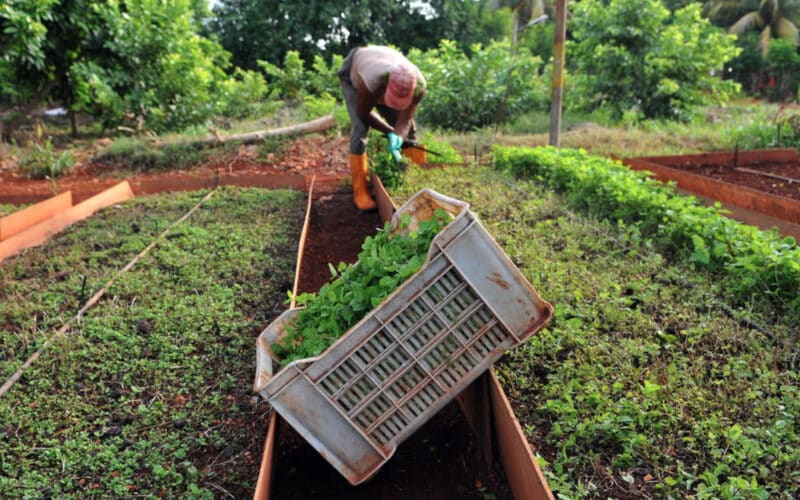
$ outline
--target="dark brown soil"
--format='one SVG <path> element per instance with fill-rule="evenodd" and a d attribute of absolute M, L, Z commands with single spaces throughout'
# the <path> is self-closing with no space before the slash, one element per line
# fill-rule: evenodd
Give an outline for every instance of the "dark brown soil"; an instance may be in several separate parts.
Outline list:
<path fill-rule="evenodd" d="M 313 498 L 325 498 L 369 500 L 377 499 L 394 500 L 418 499 L 423 500 L 482 499 L 491 494 L 498 500 L 513 499 L 501 469 L 497 463 L 488 472 L 479 464 L 473 436 L 457 404 L 451 403 L 436 415 L 397 449 L 395 454 L 372 479 L 357 486 L 352 486 L 287 424 L 282 422 L 279 432 L 279 448 L 276 456 L 277 466 L 273 476 L 274 484 L 272 500 L 303 500 Z"/>
<path fill-rule="evenodd" d="M 352 201 L 352 190 L 345 188 L 338 189 L 328 189 L 320 190 L 316 188 L 312 205 L 307 238 L 300 275 L 298 292 L 315 292 L 332 277 L 328 269 L 328 263 L 336 265 L 340 262 L 355 263 L 363 241 L 367 236 L 372 235 L 383 225 L 377 211 L 363 212 L 357 210 Z"/>
<path fill-rule="evenodd" d="M 670 165 L 670 167 L 708 177 L 721 181 L 748 187 L 780 196 L 800 200 L 800 164 L 794 163 L 762 163 L 757 165 L 742 165 L 738 167 L 731 165 Z M 762 174 L 770 174 L 780 176 L 788 179 L 779 179 Z M 742 168 L 760 173 L 745 172 Z"/>
<path fill-rule="evenodd" d="M 358 486 L 352 486 L 315 450 L 285 422 L 281 420 L 272 499 L 338 498 L 361 499 L 441 499 L 483 498 L 490 492 L 498 499 L 512 498 L 501 468 L 497 463 L 490 471 L 480 466 L 473 436 L 467 423 L 456 403 L 451 403 L 400 446 L 395 454 L 372 479 Z M 299 291 L 315 292 L 331 278 L 327 263 L 355 262 L 365 236 L 375 234 L 382 225 L 378 212 L 359 212 L 352 203 L 352 191 L 348 189 L 326 190 L 314 196 L 299 284 Z"/>

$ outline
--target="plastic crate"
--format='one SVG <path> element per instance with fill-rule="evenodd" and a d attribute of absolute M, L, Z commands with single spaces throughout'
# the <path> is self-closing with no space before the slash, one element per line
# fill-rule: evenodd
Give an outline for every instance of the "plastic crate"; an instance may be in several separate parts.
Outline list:
<path fill-rule="evenodd" d="M 262 395 L 283 418 L 353 485 L 372 477 L 402 442 L 470 384 L 508 349 L 518 345 L 545 325 L 553 312 L 550 304 L 544 301 L 489 235 L 466 203 L 423 189 L 394 214 L 391 227 L 397 228 L 402 214 L 411 214 L 411 230 L 419 220 L 428 220 L 436 209 L 445 209 L 454 219 L 435 236 L 423 267 L 318 357 L 297 360 L 275 373 L 279 364 L 270 346 L 283 336 L 285 326 L 300 309 L 287 310 L 264 330 L 257 340 L 257 370 L 254 390 Z"/>

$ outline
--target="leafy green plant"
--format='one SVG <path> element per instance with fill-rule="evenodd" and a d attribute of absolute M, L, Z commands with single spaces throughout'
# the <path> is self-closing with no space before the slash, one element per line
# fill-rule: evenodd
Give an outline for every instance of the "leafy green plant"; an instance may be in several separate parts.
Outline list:
<path fill-rule="evenodd" d="M 304 293 L 297 297 L 297 306 L 305 306 L 286 327 L 286 336 L 272 346 L 276 354 L 281 357 L 283 366 L 295 360 L 319 355 L 352 326 L 378 305 L 399 286 L 418 271 L 424 263 L 432 240 L 451 219 L 444 210 L 436 210 L 431 219 L 419 222 L 419 227 L 413 231 L 408 230 L 410 215 L 404 214 L 397 231 L 393 231 L 388 221 L 383 230 L 365 239 L 356 264 L 339 263 L 336 267 L 329 265 L 333 280 L 323 286 L 316 294 Z"/>
<path fill-rule="evenodd" d="M 709 270 L 726 276 L 731 291 L 742 301 L 751 301 L 754 296 L 767 301 L 796 321 L 800 319 L 800 249 L 793 237 L 782 238 L 776 231 L 766 232 L 723 216 L 719 207 L 703 207 L 696 199 L 677 195 L 673 187 L 652 179 L 648 173 L 632 171 L 617 161 L 590 155 L 583 151 L 545 147 L 541 148 L 495 148 L 495 167 L 520 177 L 536 179 L 564 194 L 575 207 L 588 210 L 614 221 L 618 220 L 637 227 L 643 235 L 653 238 L 665 251 L 684 257 Z"/>
<path fill-rule="evenodd" d="M 800 434 L 796 425 L 800 404 L 800 378 L 797 369 L 798 322 L 750 302 L 740 308 L 727 306 L 729 281 L 684 259 L 673 259 L 675 251 L 640 230 L 636 223 L 605 218 L 600 211 L 575 210 L 578 206 L 568 193 L 545 185 L 542 172 L 517 178 L 479 165 L 465 175 L 462 168 L 408 169 L 403 185 L 391 194 L 400 204 L 422 188 L 431 188 L 468 202 L 486 228 L 536 289 L 555 306 L 550 324 L 495 364 L 497 375 L 539 459 L 553 494 L 559 498 L 795 498 L 799 493 L 796 464 L 800 458 Z M 589 172 L 577 171 L 576 185 Z M 591 159 L 580 156 L 576 164 L 591 163 Z M 566 154 L 558 163 L 571 163 Z"/>
<path fill-rule="evenodd" d="M 66 174 L 76 161 L 74 155 L 69 151 L 55 152 L 50 138 L 49 137 L 44 140 L 38 140 L 33 143 L 31 148 L 25 151 L 20 160 L 20 170 L 28 175 L 29 178 L 40 179 L 54 179 Z"/>
<path fill-rule="evenodd" d="M 487 46 L 475 45 L 470 48 L 471 55 L 465 54 L 454 41 L 443 40 L 438 47 L 424 52 L 414 49 L 409 52 L 409 59 L 417 65 L 427 80 L 427 92 L 419 107 L 418 115 L 420 122 L 431 126 L 460 131 L 471 130 L 512 119 L 522 113 L 536 108 L 545 109 L 548 102 L 547 83 L 537 77 L 542 61 L 539 57 L 532 55 L 522 46 L 513 51 L 508 42 L 493 42 Z"/>
<path fill-rule="evenodd" d="M 591 108 L 608 106 L 619 117 L 631 113 L 637 118 L 655 118 L 686 119 L 688 110 L 695 105 L 726 101 L 739 87 L 732 81 L 721 79 L 714 73 L 739 53 L 732 36 L 724 33 L 701 16 L 701 5 L 692 3 L 671 13 L 660 0 L 613 0 L 609 2 L 589 0 L 580 2 L 571 13 L 572 38 L 568 49 L 581 83 L 579 92 Z"/>
<path fill-rule="evenodd" d="M 104 299 L 91 308 L 25 372 L 24 379 L 0 399 L 3 423 L 0 427 L 0 497 L 134 497 L 214 498 L 222 488 L 236 498 L 251 494 L 258 467 L 250 458 L 262 453 L 256 435 L 270 409 L 251 400 L 250 372 L 253 328 L 268 324 L 281 305 L 294 271 L 294 256 L 305 204 L 299 191 L 221 188 L 189 218 L 173 229 L 134 267 L 116 279 Z M 205 193 L 195 192 L 142 197 L 101 211 L 50 240 L 45 245 L 3 262 L 0 272 L 0 374 L 6 378 L 93 293 L 168 226 L 195 205 Z"/>

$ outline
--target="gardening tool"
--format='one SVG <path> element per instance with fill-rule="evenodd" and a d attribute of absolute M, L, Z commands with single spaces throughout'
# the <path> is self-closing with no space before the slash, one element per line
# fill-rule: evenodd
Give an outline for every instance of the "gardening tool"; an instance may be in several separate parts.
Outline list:
<path fill-rule="evenodd" d="M 431 154 L 435 156 L 442 156 L 442 154 L 428 149 L 420 145 L 413 141 L 404 141 L 401 148 L 413 148 L 418 149 L 428 154 Z"/>

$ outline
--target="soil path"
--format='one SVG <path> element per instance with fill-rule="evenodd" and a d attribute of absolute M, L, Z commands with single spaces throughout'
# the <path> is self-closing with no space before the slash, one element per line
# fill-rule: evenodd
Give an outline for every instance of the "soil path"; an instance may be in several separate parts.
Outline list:
<path fill-rule="evenodd" d="M 454 401 L 435 416 L 398 448 L 397 452 L 381 469 L 375 477 L 363 484 L 353 487 L 299 435 L 285 421 L 281 421 L 275 471 L 273 477 L 273 499 L 341 498 L 346 499 L 479 499 L 490 493 L 497 499 L 512 499 L 502 471 L 497 464 L 491 471 L 481 470 L 473 437 L 466 420 Z M 299 291 L 314 292 L 331 278 L 327 263 L 355 262 L 365 236 L 376 234 L 382 224 L 377 212 L 364 213 L 354 209 L 351 190 L 328 190 L 320 192 L 314 197 L 300 278 Z"/>
<path fill-rule="evenodd" d="M 123 180 L 128 180 L 135 194 L 139 195 L 169 191 L 187 191 L 211 188 L 217 185 L 259 186 L 263 187 L 304 189 L 312 176 L 316 176 L 318 183 L 335 183 L 349 176 L 350 172 L 347 163 L 347 139 L 342 137 L 318 135 L 311 135 L 289 141 L 281 147 L 281 152 L 262 154 L 256 146 L 241 146 L 237 152 L 214 154 L 206 163 L 177 170 L 153 170 L 133 172 L 118 165 L 89 162 L 77 167 L 56 181 L 30 179 L 24 174 L 13 168 L 0 168 L 0 203 L 22 204 L 40 201 L 55 194 L 71 190 L 75 204 Z"/>

